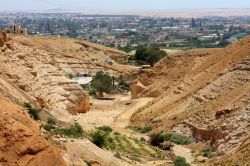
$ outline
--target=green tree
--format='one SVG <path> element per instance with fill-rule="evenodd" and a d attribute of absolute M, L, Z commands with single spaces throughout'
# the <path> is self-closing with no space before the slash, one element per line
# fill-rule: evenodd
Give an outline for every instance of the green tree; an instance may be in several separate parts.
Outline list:
<path fill-rule="evenodd" d="M 143 46 L 139 46 L 136 51 L 135 58 L 136 60 L 146 62 L 146 63 L 151 65 L 152 66 L 162 58 L 167 55 L 165 51 L 162 51 L 159 47 L 149 46 L 150 47 Z"/>
<path fill-rule="evenodd" d="M 104 92 L 108 93 L 111 92 L 112 88 L 112 77 L 111 77 L 107 74 L 106 74 L 102 71 L 98 71 L 94 77 L 92 83 L 93 87 L 97 90 L 96 91 L 102 94 Z"/>

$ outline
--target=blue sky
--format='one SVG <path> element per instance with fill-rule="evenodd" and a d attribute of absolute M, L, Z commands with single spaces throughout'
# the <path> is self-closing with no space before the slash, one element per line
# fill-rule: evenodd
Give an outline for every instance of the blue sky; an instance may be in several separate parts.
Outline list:
<path fill-rule="evenodd" d="M 165 9 L 170 9 L 193 8 L 250 8 L 250 0 L 0 0 L 0 11 L 7 10 L 21 10 L 50 9 L 56 8 L 73 9 L 96 8 L 100 9 L 102 8 L 109 9 L 107 8 L 114 9 L 142 9 L 146 10 Z"/>

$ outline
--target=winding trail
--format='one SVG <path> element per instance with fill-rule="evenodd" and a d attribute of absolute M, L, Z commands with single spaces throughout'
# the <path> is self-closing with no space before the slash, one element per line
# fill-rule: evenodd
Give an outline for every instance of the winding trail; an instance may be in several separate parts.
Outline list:
<path fill-rule="evenodd" d="M 92 99 L 92 108 L 89 112 L 72 117 L 73 118 L 69 117 L 71 122 L 71 123 L 78 122 L 83 127 L 85 131 L 91 131 L 97 127 L 106 125 L 111 127 L 114 131 L 118 132 L 122 135 L 124 135 L 131 138 L 135 138 L 139 140 L 143 137 L 144 139 L 149 140 L 149 137 L 145 134 L 139 133 L 134 131 L 127 128 L 126 127 L 130 125 L 131 118 L 136 111 L 140 108 L 144 106 L 155 98 L 149 98 L 131 99 L 130 94 L 126 95 L 118 95 L 114 96 L 115 100 L 109 101 L 105 101 L 94 99 Z M 194 161 L 191 152 L 191 150 L 185 147 L 179 145 L 175 145 L 173 149 L 176 156 L 186 157 L 187 162 L 191 163 Z M 161 165 L 165 162 L 165 166 L 169 161 L 167 160 L 159 160 L 155 161 L 144 161 L 148 164 L 145 165 Z M 86 146 L 84 142 L 79 142 L 76 140 L 74 140 L 74 144 L 80 144 Z M 75 155 L 79 153 L 74 147 L 71 153 Z M 105 152 L 99 149 L 100 153 L 107 154 L 111 152 Z M 115 165 L 120 162 L 118 160 L 115 164 L 110 165 Z M 87 156 L 83 154 L 84 158 Z"/>

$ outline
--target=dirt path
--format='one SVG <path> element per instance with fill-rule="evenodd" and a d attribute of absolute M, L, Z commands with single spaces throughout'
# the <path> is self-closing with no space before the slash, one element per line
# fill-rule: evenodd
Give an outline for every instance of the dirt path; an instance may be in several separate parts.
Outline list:
<path fill-rule="evenodd" d="M 96 127 L 105 125 L 108 126 L 112 127 L 113 130 L 129 137 L 137 138 L 146 137 L 145 135 L 138 133 L 135 132 L 125 128 L 129 125 L 131 117 L 134 113 L 136 110 L 145 105 L 150 101 L 154 99 L 152 98 L 145 98 L 135 99 L 131 100 L 130 94 L 126 95 L 119 95 L 115 96 L 115 100 L 111 101 L 103 101 L 94 99 L 92 100 L 93 104 L 92 109 L 88 112 L 87 113 L 78 115 L 71 119 L 71 123 L 76 122 L 80 123 L 86 131 L 87 130 L 92 130 Z"/>
<path fill-rule="evenodd" d="M 141 107 L 142 107 L 148 103 L 150 101 L 154 99 L 152 98 L 141 98 L 139 99 L 135 99 L 130 101 L 132 102 L 131 106 L 127 106 L 129 107 L 127 108 L 120 114 L 115 118 L 114 122 L 114 126 L 121 128 L 124 128 L 129 125 L 130 121 L 130 120 L 132 116 L 135 112 L 137 110 Z"/>
<path fill-rule="evenodd" d="M 129 137 L 131 137 L 139 139 L 143 137 L 147 140 L 148 140 L 148 136 L 144 135 L 146 134 L 141 134 L 125 128 L 130 125 L 130 120 L 132 116 L 135 112 L 137 110 L 148 103 L 150 101 L 154 99 L 152 98 L 139 98 L 141 99 L 137 99 L 131 100 L 131 105 L 126 108 L 116 117 L 115 118 L 113 124 L 110 126 L 114 129 L 113 130 L 118 132 Z"/>
<path fill-rule="evenodd" d="M 184 157 L 189 164 L 192 164 L 192 166 L 196 166 L 193 164 L 192 163 L 194 162 L 194 159 L 192 155 L 191 150 L 181 145 L 174 145 L 173 150 L 174 154 L 177 156 Z"/>

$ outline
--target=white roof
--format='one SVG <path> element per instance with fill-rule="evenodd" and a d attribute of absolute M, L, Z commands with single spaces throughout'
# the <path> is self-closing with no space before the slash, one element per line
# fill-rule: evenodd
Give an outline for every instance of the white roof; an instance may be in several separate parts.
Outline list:
<path fill-rule="evenodd" d="M 77 82 L 77 83 L 81 85 L 85 85 L 89 83 L 93 80 L 92 77 L 75 77 L 71 79 Z"/>

